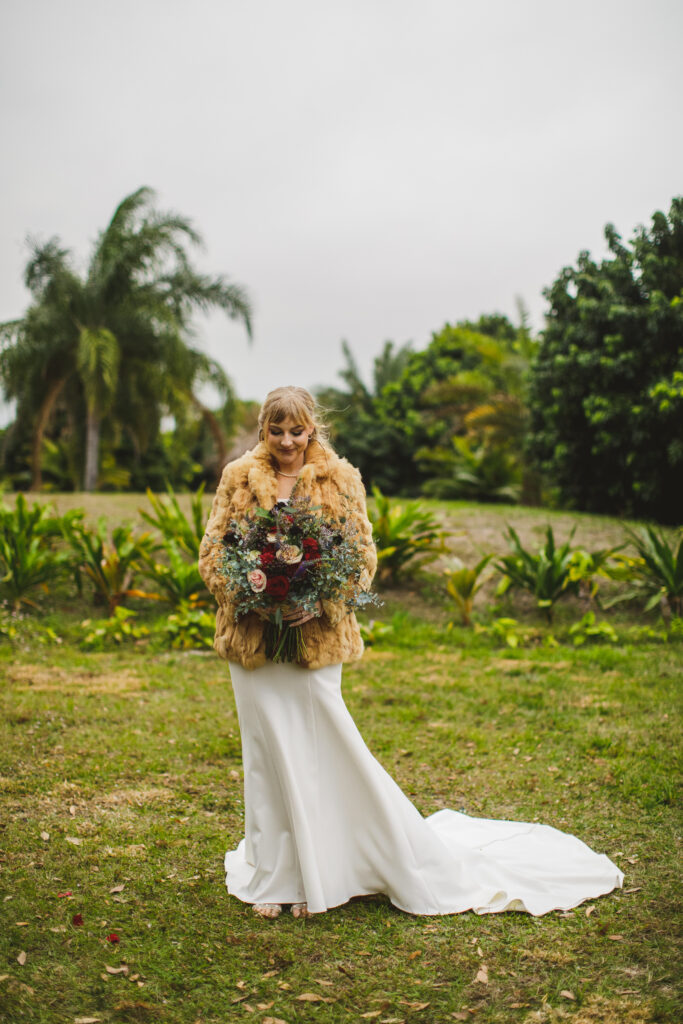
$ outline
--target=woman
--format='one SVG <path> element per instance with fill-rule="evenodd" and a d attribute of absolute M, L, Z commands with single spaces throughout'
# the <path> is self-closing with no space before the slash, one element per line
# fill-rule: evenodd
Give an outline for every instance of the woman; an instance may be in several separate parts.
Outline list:
<path fill-rule="evenodd" d="M 302 627 L 307 652 L 305 665 L 266 661 L 264 619 L 253 612 L 236 621 L 219 566 L 221 540 L 232 520 L 239 520 L 256 505 L 267 508 L 289 497 L 294 486 L 327 516 L 350 515 L 358 532 L 369 576 L 375 572 L 376 558 L 360 474 L 346 460 L 338 458 L 324 439 L 312 396 L 303 388 L 287 387 L 270 392 L 259 414 L 259 445 L 224 468 L 200 551 L 200 571 L 218 603 L 215 649 L 229 662 L 241 731 L 245 782 L 245 838 L 225 858 L 227 890 L 252 906 L 263 917 L 277 917 L 286 904 L 298 918 L 325 911 L 358 895 L 385 893 L 397 907 L 413 914 L 451 914 L 471 909 L 481 913 L 516 909 L 539 915 L 554 909 L 567 909 L 622 885 L 623 875 L 606 856 L 595 854 L 579 840 L 547 826 L 476 819 L 446 809 L 424 819 L 366 747 L 341 697 L 341 664 L 361 657 L 363 646 L 356 618 L 342 603 L 321 602 L 313 612 L 295 608 L 285 616 L 290 625 Z"/>

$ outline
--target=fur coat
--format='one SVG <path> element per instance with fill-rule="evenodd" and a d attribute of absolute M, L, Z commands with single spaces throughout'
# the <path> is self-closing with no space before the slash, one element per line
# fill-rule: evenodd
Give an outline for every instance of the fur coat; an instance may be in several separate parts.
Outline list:
<path fill-rule="evenodd" d="M 218 571 L 215 560 L 220 556 L 222 539 L 231 520 L 241 520 L 248 510 L 258 506 L 270 508 L 277 502 L 277 478 L 274 464 L 265 444 L 261 442 L 257 446 L 226 466 L 217 490 L 200 550 L 199 571 L 218 604 L 214 647 L 222 658 L 238 662 L 247 669 L 259 667 L 266 662 L 264 621 L 253 611 L 236 621 L 224 580 Z M 311 497 L 313 505 L 321 506 L 323 513 L 335 517 L 345 515 L 353 520 L 358 532 L 368 574 L 368 585 L 376 569 L 377 559 L 365 502 L 365 492 L 359 472 L 349 462 L 315 440 L 310 440 L 305 452 L 305 462 L 296 484 L 298 493 Z M 363 653 L 363 643 L 355 615 L 341 602 L 323 601 L 323 615 L 305 623 L 302 628 L 308 654 L 305 666 L 312 669 L 335 663 L 356 660 Z"/>

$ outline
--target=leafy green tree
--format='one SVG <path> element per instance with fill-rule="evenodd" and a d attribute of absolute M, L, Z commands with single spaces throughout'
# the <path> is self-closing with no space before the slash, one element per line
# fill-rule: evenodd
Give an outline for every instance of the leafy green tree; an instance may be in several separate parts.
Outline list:
<path fill-rule="evenodd" d="M 17 400 L 17 420 L 31 427 L 32 489 L 40 489 L 43 439 L 58 402 L 79 416 L 82 437 L 79 454 L 84 467 L 84 488 L 91 491 L 97 484 L 101 428 L 105 417 L 109 432 L 126 432 L 138 450 L 143 450 L 157 437 L 162 414 L 179 412 L 191 403 L 208 422 L 212 416 L 195 395 L 201 385 L 210 380 L 225 397 L 231 391 L 225 370 L 203 353 L 189 346 L 187 338 L 193 313 L 221 308 L 228 316 L 240 320 L 251 335 L 251 307 L 244 289 L 222 278 L 199 274 L 191 265 L 186 246 L 199 244 L 200 238 L 186 218 L 154 210 L 152 190 L 143 187 L 125 198 L 96 242 L 85 276 L 76 273 L 69 253 L 54 239 L 42 245 L 34 242 L 24 278 L 33 300 L 23 318 L 0 325 L 0 340 L 3 344 L 2 382 L 6 398 Z M 219 444 L 226 445 L 215 416 L 211 426 Z"/>
<path fill-rule="evenodd" d="M 326 412 L 334 445 L 338 452 L 358 467 L 368 488 L 373 484 L 390 491 L 395 491 L 397 478 L 395 456 L 401 440 L 400 430 L 392 421 L 379 415 L 377 409 L 379 397 L 386 386 L 400 378 L 411 357 L 411 345 L 395 347 L 393 342 L 387 341 L 378 357 L 374 360 L 372 385 L 368 388 L 363 379 L 348 342 L 342 341 L 342 350 L 345 363 L 338 375 L 345 385 L 345 389 L 331 387 L 318 390 L 317 397 Z"/>
<path fill-rule="evenodd" d="M 567 506 L 588 511 L 657 519 L 668 524 L 680 520 L 683 497 L 683 196 L 673 199 L 669 213 L 655 212 L 650 229 L 640 226 L 627 246 L 612 225 L 606 225 L 605 234 L 610 256 L 598 263 L 585 251 L 580 253 L 575 267 L 565 267 L 545 295 L 550 304 L 543 339 L 532 370 L 530 455 L 558 492 L 560 501 Z"/>

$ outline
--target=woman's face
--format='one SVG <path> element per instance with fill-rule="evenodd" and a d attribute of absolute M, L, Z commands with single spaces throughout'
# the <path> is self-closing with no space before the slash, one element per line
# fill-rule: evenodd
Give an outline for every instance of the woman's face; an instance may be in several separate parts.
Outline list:
<path fill-rule="evenodd" d="M 314 429 L 313 425 L 306 425 L 288 416 L 281 422 L 268 424 L 265 440 L 269 453 L 274 457 L 282 471 L 286 473 L 298 471 L 304 463 L 304 453 Z"/>

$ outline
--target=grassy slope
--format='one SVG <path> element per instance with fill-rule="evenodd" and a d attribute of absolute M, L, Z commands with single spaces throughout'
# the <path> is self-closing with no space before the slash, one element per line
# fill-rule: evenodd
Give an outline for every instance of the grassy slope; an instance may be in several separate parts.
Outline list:
<path fill-rule="evenodd" d="M 288 1021 L 507 1021 L 675 1022 L 683 1016 L 675 995 L 676 813 L 680 644 L 641 643 L 628 647 L 537 647 L 515 652 L 495 648 L 485 637 L 443 628 L 447 615 L 433 582 L 407 599 L 413 612 L 387 642 L 368 651 L 362 662 L 345 670 L 345 698 L 369 746 L 425 815 L 445 805 L 477 815 L 539 820 L 567 829 L 617 861 L 626 873 L 625 890 L 563 915 L 414 918 L 394 910 L 383 897 L 357 901 L 307 922 L 262 922 L 224 891 L 222 856 L 242 836 L 242 785 L 238 726 L 225 666 L 212 655 L 160 653 L 132 647 L 95 655 L 64 644 L 46 647 L 23 629 L 20 644 L 0 648 L 2 833 L 0 1011 L 8 1021 L 59 1022 L 94 1016 L 103 1021 Z M 481 544 L 488 550 L 507 518 L 533 536 L 547 519 L 546 513 L 449 508 L 475 546 L 479 527 L 493 531 Z M 608 544 L 620 534 L 609 521 L 580 517 L 581 528 Z M 66 635 L 86 610 L 73 602 L 49 620 Z M 106 496 L 101 507 L 131 516 L 142 501 L 128 496 Z M 105 941 L 113 930 L 121 937 L 118 946 Z M 393 594 L 383 616 L 400 605 Z M 83 927 L 70 923 L 74 913 L 83 914 Z M 485 963 L 489 982 L 475 980 Z M 109 975 L 106 966 L 129 972 Z"/>

